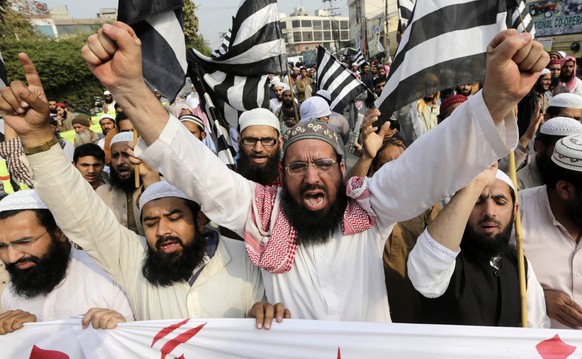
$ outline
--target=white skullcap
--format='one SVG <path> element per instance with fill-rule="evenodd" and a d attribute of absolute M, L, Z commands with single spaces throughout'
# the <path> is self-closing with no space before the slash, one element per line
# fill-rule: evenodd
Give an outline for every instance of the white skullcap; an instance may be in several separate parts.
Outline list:
<path fill-rule="evenodd" d="M 284 88 L 286 85 L 286 83 L 280 81 L 271 86 L 276 87 L 280 87 Z"/>
<path fill-rule="evenodd" d="M 562 138 L 556 143 L 551 159 L 558 166 L 571 171 L 582 172 L 582 135 L 579 134 Z"/>
<path fill-rule="evenodd" d="M 115 121 L 115 118 L 111 115 L 106 113 L 101 115 L 100 115 L 99 119 L 99 123 L 102 119 L 106 118 L 111 119 L 113 121 Z"/>
<path fill-rule="evenodd" d="M 45 209 L 49 209 L 46 205 L 39 197 L 35 190 L 29 189 L 15 192 L 7 196 L 2 200 L 0 202 L 0 212 L 15 210 L 28 210 Z"/>
<path fill-rule="evenodd" d="M 513 182 L 507 174 L 506 174 L 502 171 L 498 169 L 496 174 L 496 178 L 508 184 L 513 191 L 515 192 L 515 187 Z"/>
<path fill-rule="evenodd" d="M 121 132 L 115 135 L 112 139 L 109 146 L 113 146 L 113 144 L 121 142 L 133 142 L 134 138 L 133 132 L 129 131 L 125 131 L 127 132 Z"/>
<path fill-rule="evenodd" d="M 240 133 L 242 133 L 244 129 L 250 126 L 261 125 L 270 126 L 276 129 L 280 134 L 280 124 L 278 119 L 270 110 L 263 108 L 257 108 L 247 111 L 243 112 L 239 118 Z"/>
<path fill-rule="evenodd" d="M 328 102 L 324 98 L 317 96 L 312 96 L 307 99 L 301 104 L 300 111 L 300 122 L 319 119 L 319 118 L 331 115 L 331 111 Z"/>
<path fill-rule="evenodd" d="M 203 120 L 199 117 L 195 115 L 194 115 L 187 114 L 182 116 L 178 119 L 182 122 L 189 122 L 193 123 L 197 125 L 203 130 L 205 130 L 205 128 Z"/>
<path fill-rule="evenodd" d="M 567 56 L 567 54 L 563 51 L 558 51 L 558 52 L 561 56 L 563 58 Z"/>
<path fill-rule="evenodd" d="M 547 68 L 545 68 L 541 71 L 540 76 L 540 77 L 546 75 L 546 74 L 550 74 L 552 72 Z"/>
<path fill-rule="evenodd" d="M 545 122 L 540 128 L 540 133 L 543 134 L 553 136 L 562 136 L 562 137 L 571 135 L 582 134 L 582 123 L 572 118 L 564 117 L 555 117 Z"/>
<path fill-rule="evenodd" d="M 354 66 L 358 66 L 358 64 L 354 62 L 354 64 L 353 62 L 351 66 L 353 67 Z"/>
<path fill-rule="evenodd" d="M 103 95 L 111 95 L 111 92 L 109 90 L 105 90 L 103 93 Z"/>
<path fill-rule="evenodd" d="M 549 104 L 550 107 L 570 108 L 577 109 L 582 109 L 582 96 L 572 93 L 561 93 L 552 97 Z"/>
<path fill-rule="evenodd" d="M 286 91 L 290 91 L 290 88 L 288 84 L 284 83 L 282 84 L 284 84 L 282 92 L 283 90 L 283 92 Z"/>
<path fill-rule="evenodd" d="M 170 197 L 181 198 L 186 200 L 190 200 L 187 195 L 177 188 L 166 181 L 162 180 L 151 185 L 147 187 L 141 195 L 139 200 L 139 204 L 140 212 L 142 211 L 144 206 L 149 202 L 158 199 Z"/>
<path fill-rule="evenodd" d="M 276 76 L 272 76 L 274 77 L 270 80 L 270 84 L 271 88 L 273 86 L 279 82 L 281 82 L 280 77 Z"/>

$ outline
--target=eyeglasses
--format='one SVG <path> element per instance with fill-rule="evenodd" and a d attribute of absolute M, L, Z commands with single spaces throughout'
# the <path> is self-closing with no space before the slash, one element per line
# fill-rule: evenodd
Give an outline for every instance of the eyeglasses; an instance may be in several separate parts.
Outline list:
<path fill-rule="evenodd" d="M 274 146 L 277 142 L 277 139 L 272 137 L 259 138 L 253 137 L 245 137 L 241 139 L 241 143 L 244 145 L 249 146 L 254 146 L 259 142 L 265 147 L 270 147 Z"/>
<path fill-rule="evenodd" d="M 314 166 L 315 170 L 319 172 L 329 172 L 332 168 L 337 162 L 336 160 L 328 159 L 319 159 L 312 162 L 302 162 L 304 161 L 293 162 L 284 167 L 290 175 L 301 175 L 306 174 L 309 166 Z"/>
<path fill-rule="evenodd" d="M 38 236 L 39 237 L 28 239 L 24 239 L 16 240 L 12 242 L 8 243 L 1 243 L 0 241 L 0 251 L 5 250 L 9 247 L 11 247 L 16 250 L 17 250 L 25 248 L 39 239 L 49 232 L 45 230 L 45 232 Z"/>

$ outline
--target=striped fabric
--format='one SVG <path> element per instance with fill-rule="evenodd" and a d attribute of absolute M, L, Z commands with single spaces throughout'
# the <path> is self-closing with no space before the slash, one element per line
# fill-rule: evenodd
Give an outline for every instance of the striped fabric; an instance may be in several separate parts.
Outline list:
<path fill-rule="evenodd" d="M 145 79 L 150 85 L 158 90 L 172 102 L 183 86 L 187 68 L 185 39 L 183 31 L 183 21 L 182 12 L 183 0 L 119 0 L 118 20 L 130 24 L 142 42 L 143 70 Z"/>
<path fill-rule="evenodd" d="M 405 27 L 409 24 L 408 23 L 412 16 L 413 10 L 414 8 L 415 0 L 398 0 L 398 11 L 399 21 L 400 25 L 399 28 Z"/>
<path fill-rule="evenodd" d="M 530 17 L 522 17 L 523 22 L 522 26 L 519 14 L 526 10 L 523 2 L 507 0 L 418 0 L 412 18 L 403 35 L 394 59 L 384 91 L 375 103 L 382 113 L 382 120 L 387 120 L 394 111 L 429 94 L 458 85 L 482 80 L 485 74 L 486 50 L 489 43 L 496 34 L 510 26 L 521 30 L 525 29 L 532 32 L 533 23 Z"/>
<path fill-rule="evenodd" d="M 223 40 L 220 47 L 216 50 L 214 52 L 212 56 L 213 59 L 216 59 L 228 52 L 229 47 L 230 43 L 231 33 L 231 32 L 230 28 L 223 38 Z"/>
<path fill-rule="evenodd" d="M 1 52 L 0 55 L 0 88 L 6 86 L 7 82 L 8 84 L 7 77 L 7 72 L 3 58 Z"/>
<path fill-rule="evenodd" d="M 355 63 L 360 67 L 366 62 L 363 54 L 360 48 L 358 50 L 354 56 L 354 60 L 353 62 Z"/>
<path fill-rule="evenodd" d="M 353 73 L 344 67 L 341 63 L 322 47 L 318 47 L 318 79 L 317 84 L 318 90 L 327 90 L 331 95 L 331 102 L 330 107 L 332 111 L 340 112 L 357 96 L 367 89 L 364 83 L 357 78 Z"/>

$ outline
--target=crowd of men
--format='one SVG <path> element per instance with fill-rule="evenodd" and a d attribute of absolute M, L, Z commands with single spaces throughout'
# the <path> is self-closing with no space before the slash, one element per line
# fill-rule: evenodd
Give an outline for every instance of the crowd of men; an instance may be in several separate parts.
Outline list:
<path fill-rule="evenodd" d="M 240 116 L 237 128 L 222 127 L 237 154 L 236 170 L 229 169 L 216 154 L 213 133 L 194 87 L 188 96 L 169 105 L 147 86 L 141 74 L 141 48 L 129 26 L 118 22 L 91 36 L 81 52 L 89 67 L 106 89 L 103 113 L 96 118 L 101 129 L 94 132 L 92 119 L 84 115 L 70 116 L 62 103 L 48 101 L 32 60 L 25 54 L 18 55 L 27 78 L 0 90 L 0 111 L 6 124 L 6 144 L 14 143 L 10 174 L 28 187 L 0 200 L 0 288 L 1 293 L 0 334 L 12 332 L 28 322 L 62 319 L 84 313 L 83 324 L 108 329 L 123 321 L 158 319 L 255 317 L 259 329 L 286 318 L 355 321 L 502 326 L 522 326 L 518 257 L 514 241 L 514 217 L 519 213 L 522 219 L 529 327 L 578 328 L 582 326 L 582 283 L 578 269 L 578 245 L 582 232 L 582 98 L 574 58 L 547 52 L 528 35 L 506 30 L 490 42 L 485 80 L 430 94 L 397 111 L 390 120 L 378 126 L 379 110 L 368 108 L 361 129 L 359 159 L 349 166 L 345 143 L 355 127 L 341 114 L 330 111 L 330 93 L 316 90 L 317 72 L 302 67 L 290 81 L 272 75 L 270 108 L 246 111 Z M 385 66 L 364 64 L 357 76 L 378 95 L 387 79 Z M 72 157 L 58 134 L 69 126 L 77 132 Z M 516 154 L 518 187 L 506 176 L 509 151 Z M 135 142 L 133 128 L 141 135 Z"/>

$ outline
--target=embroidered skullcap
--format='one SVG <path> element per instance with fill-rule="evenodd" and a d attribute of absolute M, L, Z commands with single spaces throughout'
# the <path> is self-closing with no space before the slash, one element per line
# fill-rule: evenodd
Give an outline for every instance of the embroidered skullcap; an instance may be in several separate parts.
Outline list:
<path fill-rule="evenodd" d="M 569 136 L 562 138 L 556 143 L 551 159 L 557 165 L 568 170 L 579 172 L 582 172 L 582 135 L 578 134 L 577 135 Z"/>
<path fill-rule="evenodd" d="M 513 191 L 515 192 L 515 187 L 513 182 L 507 174 L 506 174 L 502 171 L 498 169 L 497 168 L 496 178 L 508 184 Z"/>
<path fill-rule="evenodd" d="M 105 90 L 103 93 L 103 95 L 108 96 L 106 95 L 111 95 L 111 92 L 109 90 Z"/>
<path fill-rule="evenodd" d="M 272 76 L 274 77 L 270 80 L 270 84 L 271 88 L 273 86 L 279 82 L 281 82 L 280 77 L 276 76 Z"/>
<path fill-rule="evenodd" d="M 79 114 L 72 120 L 72 124 L 80 124 L 84 126 L 89 127 L 91 126 L 91 122 L 90 117 L 84 114 Z"/>
<path fill-rule="evenodd" d="M 0 212 L 15 210 L 28 210 L 45 209 L 49 209 L 46 205 L 39 197 L 37 193 L 34 189 L 29 189 L 15 192 L 7 196 L 2 200 L 0 202 Z"/>
<path fill-rule="evenodd" d="M 543 134 L 553 136 L 560 136 L 562 137 L 579 134 L 582 134 L 582 123 L 572 118 L 564 117 L 555 117 L 545 122 L 540 128 L 540 133 Z"/>
<path fill-rule="evenodd" d="M 582 96 L 572 93 L 561 93 L 552 97 L 549 104 L 550 107 L 570 108 L 577 109 L 582 109 Z"/>
<path fill-rule="evenodd" d="M 466 102 L 469 99 L 464 95 L 460 94 L 456 94 L 456 95 L 449 96 L 442 100 L 440 107 L 440 112 L 441 114 L 445 112 L 448 108 L 455 104 L 462 103 Z"/>
<path fill-rule="evenodd" d="M 129 131 L 125 132 L 121 132 L 117 134 L 111 139 L 110 146 L 113 146 L 113 144 L 121 142 L 133 142 L 134 139 L 133 132 Z"/>
<path fill-rule="evenodd" d="M 274 128 L 279 132 L 281 131 L 279 121 L 275 115 L 269 110 L 264 108 L 258 108 L 243 112 L 239 118 L 240 133 L 242 133 L 246 127 L 257 125 L 261 125 L 270 126 Z"/>
<path fill-rule="evenodd" d="M 151 185 L 147 187 L 141 195 L 139 200 L 139 204 L 140 212 L 147 203 L 154 200 L 171 197 L 181 198 L 186 200 L 190 200 L 185 193 L 180 190 L 166 181 L 162 180 Z"/>
<path fill-rule="evenodd" d="M 541 71 L 540 76 L 540 77 L 546 75 L 546 74 L 550 74 L 552 72 L 547 68 L 545 68 Z"/>
<path fill-rule="evenodd" d="M 187 114 L 182 116 L 178 119 L 182 122 L 189 122 L 193 123 L 197 125 L 203 130 L 205 130 L 205 127 L 202 119 L 195 115 Z"/>
<path fill-rule="evenodd" d="M 307 121 L 301 122 L 290 129 L 283 135 L 283 152 L 285 152 L 290 145 L 298 141 L 308 139 L 315 139 L 323 141 L 331 145 L 338 154 L 343 156 L 344 153 L 342 143 L 339 138 L 336 130 L 324 122 L 316 120 Z"/>
<path fill-rule="evenodd" d="M 328 105 L 331 104 L 331 95 L 329 91 L 322 89 L 321 89 L 317 91 L 315 95 L 321 97 L 327 101 Z"/>
<path fill-rule="evenodd" d="M 322 117 L 331 116 L 331 111 L 328 102 L 324 98 L 317 96 L 312 96 L 307 99 L 301 104 L 300 111 L 300 122 L 302 121 L 315 120 Z"/>

